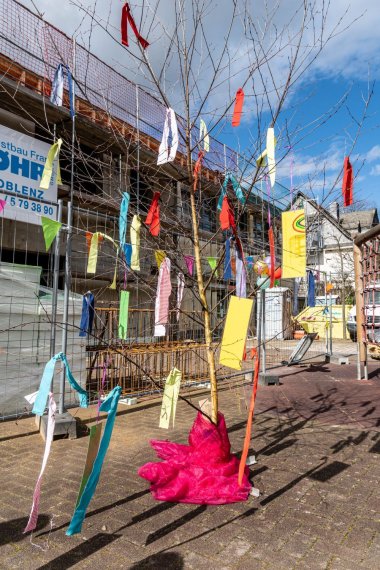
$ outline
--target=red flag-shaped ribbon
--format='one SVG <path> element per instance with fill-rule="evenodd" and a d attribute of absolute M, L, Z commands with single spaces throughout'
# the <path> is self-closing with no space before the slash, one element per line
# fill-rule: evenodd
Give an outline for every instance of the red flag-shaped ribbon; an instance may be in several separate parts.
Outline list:
<path fill-rule="evenodd" d="M 270 287 L 271 289 L 274 285 L 275 279 L 275 252 L 274 235 L 272 227 L 270 227 L 268 232 L 270 251 Z"/>
<path fill-rule="evenodd" d="M 160 208 L 159 204 L 160 192 L 155 192 L 153 198 L 152 202 L 149 209 L 145 223 L 150 227 L 150 233 L 154 236 L 158 236 L 160 231 Z"/>
<path fill-rule="evenodd" d="M 251 437 L 252 423 L 254 412 L 255 402 L 258 384 L 258 382 L 260 363 L 256 349 L 252 348 L 252 357 L 254 360 L 254 369 L 253 388 L 251 397 L 249 410 L 244 443 L 240 463 L 239 465 L 238 482 L 240 486 L 242 483 L 243 477 L 246 465 L 246 462 L 250 445 Z"/>
<path fill-rule="evenodd" d="M 233 113 L 232 122 L 232 126 L 235 127 L 240 125 L 241 116 L 242 112 L 244 97 L 244 92 L 242 88 L 239 88 L 236 94 L 235 104 Z"/>
<path fill-rule="evenodd" d="M 193 178 L 194 180 L 193 187 L 194 193 L 197 189 L 197 187 L 199 175 L 201 171 L 202 160 L 203 160 L 205 153 L 205 151 L 201 151 L 198 153 L 198 157 L 194 168 Z"/>
<path fill-rule="evenodd" d="M 129 3 L 126 2 L 122 9 L 121 26 L 121 30 L 122 44 L 128 46 L 129 46 L 128 37 L 128 23 L 129 23 L 138 41 L 144 50 L 150 45 L 140 34 L 138 30 L 133 17 L 130 11 Z"/>
<path fill-rule="evenodd" d="M 220 212 L 220 222 L 222 230 L 226 230 L 232 228 L 235 234 L 236 226 L 233 211 L 230 204 L 227 196 L 224 196 L 222 204 L 222 208 Z"/>
<path fill-rule="evenodd" d="M 350 206 L 353 202 L 353 184 L 354 182 L 353 169 L 349 159 L 349 157 L 345 157 L 344 162 L 343 182 L 342 187 L 342 192 L 343 196 L 344 206 Z"/>

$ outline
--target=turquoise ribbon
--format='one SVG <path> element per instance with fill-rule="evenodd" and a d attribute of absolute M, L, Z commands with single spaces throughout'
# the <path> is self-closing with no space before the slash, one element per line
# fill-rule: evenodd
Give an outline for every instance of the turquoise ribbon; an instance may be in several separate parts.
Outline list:
<path fill-rule="evenodd" d="M 227 187 L 229 180 L 234 188 L 233 189 L 238 200 L 244 205 L 246 201 L 246 197 L 245 197 L 241 188 L 235 177 L 231 172 L 227 172 L 222 186 L 217 208 L 220 210 L 222 209 L 223 199 L 227 193 Z"/>
<path fill-rule="evenodd" d="M 45 367 L 36 399 L 33 408 L 32 413 L 42 416 L 46 407 L 47 400 L 51 387 L 56 361 L 61 360 L 66 369 L 66 375 L 71 387 L 77 391 L 79 400 L 80 407 L 88 407 L 88 399 L 87 392 L 78 384 L 73 376 L 65 355 L 61 352 L 52 357 L 48 362 Z"/>
<path fill-rule="evenodd" d="M 86 511 L 96 489 L 99 479 L 104 459 L 108 449 L 113 429 L 116 416 L 117 407 L 121 392 L 121 386 L 116 386 L 102 403 L 100 407 L 100 411 L 107 411 L 108 415 L 103 435 L 93 467 L 76 509 L 75 510 L 69 527 L 66 532 L 66 536 L 70 536 L 80 532 L 85 517 Z"/>
<path fill-rule="evenodd" d="M 120 208 L 119 223 L 119 239 L 121 250 L 125 242 L 126 231 L 127 227 L 127 217 L 130 199 L 129 193 L 123 191 L 123 196 Z"/>

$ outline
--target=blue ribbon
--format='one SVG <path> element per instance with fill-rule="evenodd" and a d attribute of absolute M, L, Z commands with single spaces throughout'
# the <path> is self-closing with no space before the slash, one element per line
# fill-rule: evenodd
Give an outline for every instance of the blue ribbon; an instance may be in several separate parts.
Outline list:
<path fill-rule="evenodd" d="M 235 177 L 231 172 L 227 172 L 221 189 L 221 193 L 219 199 L 217 207 L 218 211 L 222 209 L 223 199 L 227 193 L 227 187 L 229 180 L 234 188 L 233 189 L 238 200 L 244 205 L 246 201 L 246 197 L 245 197 L 241 188 Z"/>
<path fill-rule="evenodd" d="M 248 267 L 251 268 L 253 266 L 254 262 L 254 256 L 246 256 L 246 262 Z"/>
<path fill-rule="evenodd" d="M 78 394 L 79 402 L 80 407 L 88 407 L 88 398 L 87 393 L 75 380 L 70 369 L 66 356 L 62 353 L 58 353 L 49 360 L 45 367 L 36 399 L 33 408 L 32 413 L 42 416 L 46 407 L 47 400 L 51 387 L 56 361 L 61 360 L 65 367 L 67 378 L 72 388 L 76 390 Z"/>
<path fill-rule="evenodd" d="M 125 243 L 124 246 L 124 252 L 126 263 L 130 268 L 131 263 L 132 251 L 132 245 L 128 243 Z"/>
<path fill-rule="evenodd" d="M 225 242 L 225 252 L 224 267 L 224 271 L 223 278 L 226 280 L 232 279 L 232 273 L 230 252 L 231 246 L 230 242 L 230 238 L 227 238 Z"/>
<path fill-rule="evenodd" d="M 117 407 L 121 392 L 121 386 L 116 386 L 102 403 L 100 407 L 100 411 L 108 412 L 108 415 L 103 435 L 96 458 L 94 462 L 92 470 L 82 494 L 79 502 L 74 512 L 70 525 L 66 532 L 68 537 L 81 531 L 82 526 L 88 506 L 95 492 L 99 479 L 104 459 L 108 449 L 113 429 L 116 416 Z"/>
<path fill-rule="evenodd" d="M 315 307 L 315 301 L 316 303 L 315 294 L 315 280 L 314 275 L 312 271 L 308 271 L 308 292 L 307 303 L 309 307 Z"/>
<path fill-rule="evenodd" d="M 95 306 L 94 295 L 89 292 L 84 295 L 83 296 L 82 311 L 79 336 L 81 337 L 85 337 L 92 332 L 93 320 L 94 320 Z"/>
<path fill-rule="evenodd" d="M 123 248 L 125 241 L 126 232 L 127 226 L 127 217 L 130 199 L 130 196 L 128 192 L 123 192 L 123 196 L 120 208 L 119 221 L 119 237 L 120 247 Z"/>

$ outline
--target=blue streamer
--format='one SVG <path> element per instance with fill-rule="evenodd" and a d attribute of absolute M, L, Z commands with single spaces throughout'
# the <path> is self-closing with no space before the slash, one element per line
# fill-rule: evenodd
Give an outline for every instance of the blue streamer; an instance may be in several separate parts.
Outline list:
<path fill-rule="evenodd" d="M 85 337 L 92 332 L 92 328 L 93 324 L 95 309 L 95 303 L 94 296 L 90 291 L 83 296 L 82 311 L 79 336 L 81 337 Z"/>
<path fill-rule="evenodd" d="M 85 517 L 86 511 L 95 492 L 99 479 L 104 459 L 108 449 L 113 429 L 116 416 L 117 407 L 121 392 L 121 386 L 116 386 L 102 403 L 100 407 L 100 411 L 107 411 L 108 415 L 103 435 L 95 461 L 90 475 L 76 509 L 75 510 L 70 524 L 65 535 L 70 536 L 80 532 Z"/>
<path fill-rule="evenodd" d="M 315 307 L 315 301 L 316 303 L 315 294 L 315 280 L 314 275 L 312 271 L 308 271 L 308 294 L 307 303 L 309 307 Z"/>
<path fill-rule="evenodd" d="M 232 238 L 227 238 L 225 242 L 225 252 L 224 267 L 224 271 L 223 278 L 226 280 L 232 279 L 231 257 L 230 251 L 231 247 L 230 240 Z"/>
<path fill-rule="evenodd" d="M 127 217 L 130 199 L 129 193 L 123 191 L 123 196 L 120 208 L 119 221 L 119 237 L 120 247 L 123 248 L 125 241 L 126 232 L 127 226 Z"/>
<path fill-rule="evenodd" d="M 88 407 L 88 398 L 87 393 L 76 381 L 73 376 L 65 355 L 61 352 L 52 357 L 48 362 L 45 367 L 36 399 L 33 408 L 32 413 L 42 416 L 46 407 L 47 400 L 51 387 L 56 361 L 61 360 L 65 367 L 67 378 L 72 388 L 76 390 L 78 394 L 79 402 L 80 407 Z"/>
<path fill-rule="evenodd" d="M 132 245 L 128 243 L 125 243 L 124 246 L 124 252 L 126 263 L 130 268 L 131 263 L 132 251 Z"/>
<path fill-rule="evenodd" d="M 234 192 L 238 200 L 244 205 L 246 201 L 246 197 L 245 197 L 241 188 L 235 177 L 231 172 L 227 172 L 222 186 L 220 195 L 217 207 L 218 211 L 222 209 L 223 200 L 227 192 L 227 186 L 229 181 L 231 182 Z"/>

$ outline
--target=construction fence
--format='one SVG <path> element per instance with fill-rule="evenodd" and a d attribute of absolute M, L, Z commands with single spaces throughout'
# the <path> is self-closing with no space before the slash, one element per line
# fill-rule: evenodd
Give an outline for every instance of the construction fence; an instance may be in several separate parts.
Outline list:
<path fill-rule="evenodd" d="M 380 224 L 362 234 L 358 234 L 354 241 L 355 286 L 356 300 L 356 315 L 351 326 L 354 326 L 359 345 L 358 379 L 364 378 L 368 380 L 368 356 L 380 361 Z"/>

